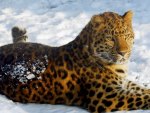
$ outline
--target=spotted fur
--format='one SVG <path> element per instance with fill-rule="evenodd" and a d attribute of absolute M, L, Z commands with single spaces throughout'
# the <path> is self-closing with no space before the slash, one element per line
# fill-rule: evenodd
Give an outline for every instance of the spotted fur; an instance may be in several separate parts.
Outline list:
<path fill-rule="evenodd" d="M 148 109 L 150 108 L 150 93 L 148 89 L 145 89 L 132 82 L 125 79 L 124 77 L 120 76 L 120 73 L 124 73 L 124 70 L 117 68 L 123 65 L 127 62 L 130 55 L 134 39 L 134 35 L 131 22 L 132 18 L 132 12 L 130 11 L 121 16 L 112 12 L 108 12 L 98 15 L 93 16 L 90 21 L 75 40 L 63 46 L 59 47 L 52 47 L 40 44 L 34 43 L 21 43 L 11 44 L 0 47 L 0 92 L 5 95 L 9 98 L 16 102 L 30 103 L 28 102 L 37 103 L 59 104 L 72 105 L 76 105 L 86 109 L 92 113 L 97 113 L 121 110 Z"/>

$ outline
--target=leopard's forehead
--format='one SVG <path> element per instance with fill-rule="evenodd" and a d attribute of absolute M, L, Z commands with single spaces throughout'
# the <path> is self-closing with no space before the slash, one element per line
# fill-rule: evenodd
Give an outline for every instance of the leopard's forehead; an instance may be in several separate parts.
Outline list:
<path fill-rule="evenodd" d="M 106 12 L 102 14 L 99 15 L 106 19 L 106 21 L 114 20 L 118 21 L 116 20 L 123 20 L 121 15 L 118 14 L 113 12 Z"/>
<path fill-rule="evenodd" d="M 95 15 L 93 16 L 92 23 L 95 24 L 107 27 L 114 28 L 119 28 L 120 29 L 124 27 L 131 27 L 131 22 L 129 26 L 129 23 L 127 23 L 123 16 L 113 12 L 104 12 L 106 13 Z"/>
<path fill-rule="evenodd" d="M 92 19 L 91 18 L 91 23 L 93 27 L 93 30 L 97 32 L 94 32 L 98 34 L 109 35 L 124 35 L 131 34 L 133 35 L 132 22 L 127 22 L 129 21 L 125 20 L 124 16 L 120 15 L 116 13 L 110 12 L 105 12 L 105 13 L 97 15 L 94 15 Z M 130 21 L 132 20 L 130 19 L 129 19 Z"/>
<path fill-rule="evenodd" d="M 112 12 L 107 12 L 100 14 L 92 16 L 96 19 L 92 22 L 96 22 L 97 24 L 97 22 L 102 23 L 111 23 L 115 24 L 119 22 L 123 23 L 124 19 L 123 21 L 123 16 L 120 15 L 116 13 Z"/>

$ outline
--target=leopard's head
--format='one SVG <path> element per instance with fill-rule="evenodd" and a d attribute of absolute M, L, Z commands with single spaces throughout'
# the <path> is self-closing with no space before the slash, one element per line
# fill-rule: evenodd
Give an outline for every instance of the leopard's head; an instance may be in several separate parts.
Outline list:
<path fill-rule="evenodd" d="M 122 16 L 112 12 L 106 12 L 102 14 L 98 15 L 94 15 L 91 20 L 89 24 L 90 24 L 92 29 L 91 34 L 89 41 L 90 48 L 92 55 L 104 62 L 106 63 L 119 64 L 123 64 L 127 62 L 131 53 L 131 51 L 133 44 L 134 39 L 134 35 L 132 27 L 132 15 L 133 15 L 132 11 L 128 11 Z"/>

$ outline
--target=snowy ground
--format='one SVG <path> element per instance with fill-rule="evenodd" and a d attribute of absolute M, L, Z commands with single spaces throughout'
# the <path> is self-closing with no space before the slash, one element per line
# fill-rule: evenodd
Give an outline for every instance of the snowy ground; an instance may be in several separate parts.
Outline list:
<path fill-rule="evenodd" d="M 101 13 L 107 11 L 113 11 L 122 14 L 128 10 L 133 10 L 134 13 L 133 24 L 135 32 L 135 43 L 132 54 L 129 64 L 129 75 L 128 79 L 136 82 L 142 85 L 146 85 L 150 86 L 150 74 L 149 76 L 150 71 L 149 67 L 150 67 L 150 11 L 150 0 L 36 0 L 38 1 L 32 0 L 0 0 L 0 46 L 10 43 L 12 43 L 10 30 L 14 25 L 18 25 L 27 28 L 29 37 L 29 41 L 42 43 L 53 46 L 59 46 L 65 44 L 74 39 L 81 30 L 86 24 L 89 20 L 93 14 Z M 10 100 L 6 99 L 4 96 L 0 96 L 0 113 L 34 113 L 32 112 L 41 113 L 77 113 L 81 112 L 82 113 L 88 113 L 88 112 L 79 108 L 75 107 L 60 106 L 35 104 L 26 104 L 26 105 L 18 103 L 14 103 Z M 116 113 L 150 113 L 150 110 L 144 111 L 140 111 L 118 112 Z"/>

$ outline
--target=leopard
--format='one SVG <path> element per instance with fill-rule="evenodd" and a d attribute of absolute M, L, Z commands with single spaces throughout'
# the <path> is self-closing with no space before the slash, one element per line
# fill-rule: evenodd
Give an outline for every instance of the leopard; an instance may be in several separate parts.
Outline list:
<path fill-rule="evenodd" d="M 27 30 L 25 28 L 18 26 L 13 26 L 11 30 L 12 37 L 13 43 L 26 42 L 27 42 L 28 38 L 27 34 Z"/>
<path fill-rule="evenodd" d="M 122 15 L 112 12 L 106 12 L 92 16 L 92 18 L 75 39 L 67 44 L 57 47 L 51 47 L 51 46 L 38 43 L 26 42 L 28 43 L 18 43 L 5 45 L 0 47 L 0 94 L 4 95 L 15 102 L 27 103 L 56 104 L 54 105 L 61 104 L 71 106 L 77 106 L 82 108 L 92 113 L 99 113 L 125 110 L 150 109 L 150 92 L 148 88 L 144 88 L 120 75 L 120 73 L 124 73 L 124 69 L 118 67 L 125 64 L 129 59 L 131 52 L 134 40 L 134 32 L 132 26 L 132 21 L 133 11 L 128 11 Z"/>

